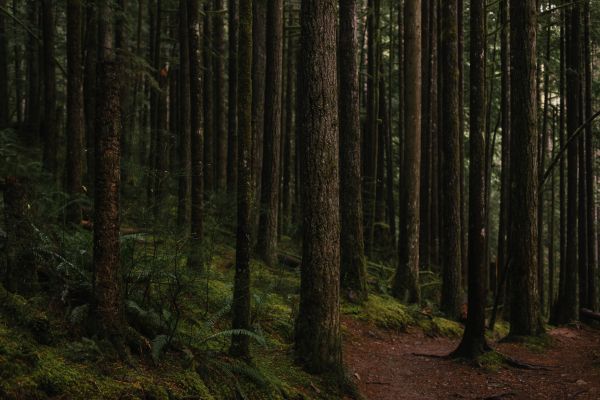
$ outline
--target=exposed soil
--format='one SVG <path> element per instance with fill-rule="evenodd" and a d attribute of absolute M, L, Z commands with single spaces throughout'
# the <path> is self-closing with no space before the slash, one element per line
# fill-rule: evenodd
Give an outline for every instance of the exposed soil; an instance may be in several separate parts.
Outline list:
<path fill-rule="evenodd" d="M 365 397 L 370 400 L 433 399 L 591 399 L 600 399 L 600 331 L 586 327 L 576 328 L 555 328 L 549 332 L 553 343 L 542 351 L 534 352 L 522 344 L 504 343 L 491 343 L 496 350 L 516 360 L 542 368 L 538 369 L 525 369 L 502 366 L 495 372 L 472 364 L 441 358 L 427 357 L 420 354 L 443 356 L 453 351 L 458 344 L 459 339 L 429 338 L 416 328 L 405 333 L 382 330 L 347 317 L 343 322 L 345 327 L 344 354 L 346 365 Z"/>

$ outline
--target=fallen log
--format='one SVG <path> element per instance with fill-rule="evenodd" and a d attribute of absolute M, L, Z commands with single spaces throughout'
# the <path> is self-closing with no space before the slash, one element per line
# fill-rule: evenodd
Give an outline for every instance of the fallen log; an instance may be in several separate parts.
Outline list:
<path fill-rule="evenodd" d="M 597 321 L 600 321 L 600 313 L 595 312 L 591 310 L 584 308 L 580 309 L 581 317 Z"/>

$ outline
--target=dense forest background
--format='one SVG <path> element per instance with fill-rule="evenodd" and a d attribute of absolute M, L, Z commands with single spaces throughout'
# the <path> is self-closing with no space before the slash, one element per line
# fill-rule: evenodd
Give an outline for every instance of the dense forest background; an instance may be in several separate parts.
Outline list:
<path fill-rule="evenodd" d="M 494 353 L 495 340 L 545 341 L 552 326 L 599 322 L 598 129 L 600 82 L 600 2 L 596 0 L 403 0 L 0 0 L 0 185 L 4 218 L 0 224 L 0 399 L 77 398 L 341 398 L 342 393 L 360 397 L 357 384 L 344 365 L 345 319 L 357 320 L 396 331 L 415 326 L 432 336 L 463 337 L 449 357 L 476 360 Z M 507 364 L 525 364 L 505 356 Z"/>

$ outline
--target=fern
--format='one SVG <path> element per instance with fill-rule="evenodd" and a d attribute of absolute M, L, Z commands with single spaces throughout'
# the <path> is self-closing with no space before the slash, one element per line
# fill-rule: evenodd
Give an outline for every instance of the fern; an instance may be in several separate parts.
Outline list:
<path fill-rule="evenodd" d="M 152 340 L 151 349 L 151 355 L 153 360 L 155 364 L 157 364 L 162 354 L 166 347 L 169 343 L 170 339 L 167 335 L 162 334 L 157 336 Z"/>
<path fill-rule="evenodd" d="M 226 336 L 233 336 L 242 335 L 247 336 L 253 339 L 258 343 L 266 347 L 266 342 L 264 337 L 253 332 L 248 330 L 242 329 L 231 329 L 227 330 L 220 331 L 203 338 L 200 342 L 201 344 L 209 341 L 216 338 Z"/>

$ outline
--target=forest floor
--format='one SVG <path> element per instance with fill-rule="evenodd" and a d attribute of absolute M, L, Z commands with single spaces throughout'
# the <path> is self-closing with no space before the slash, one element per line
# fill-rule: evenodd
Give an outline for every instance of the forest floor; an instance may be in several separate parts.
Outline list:
<path fill-rule="evenodd" d="M 372 400 L 429 399 L 486 399 L 490 400 L 519 399 L 600 399 L 600 332 L 585 326 L 553 328 L 549 329 L 546 341 L 543 345 L 536 343 L 521 344 L 491 342 L 493 348 L 502 354 L 537 368 L 533 369 L 516 368 L 504 365 L 492 356 L 477 365 L 470 363 L 431 356 L 446 356 L 456 348 L 460 339 L 443 337 L 430 337 L 420 329 L 411 327 L 405 332 L 386 330 L 346 316 L 343 321 L 345 340 L 344 354 L 348 371 L 366 398 Z"/>

